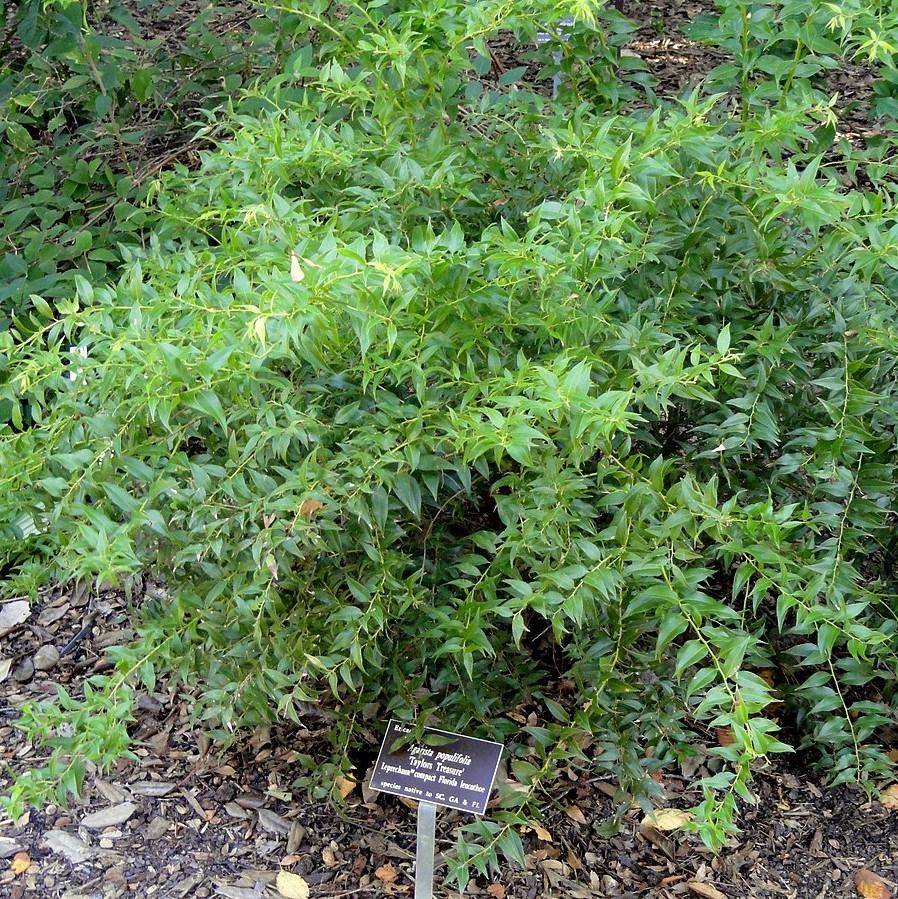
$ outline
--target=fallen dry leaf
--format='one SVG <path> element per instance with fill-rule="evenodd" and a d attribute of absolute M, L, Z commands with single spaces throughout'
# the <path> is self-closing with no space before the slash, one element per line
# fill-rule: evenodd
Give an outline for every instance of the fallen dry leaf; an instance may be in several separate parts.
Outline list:
<path fill-rule="evenodd" d="M 721 747 L 726 747 L 732 745 L 734 742 L 734 735 L 731 727 L 720 727 L 716 729 L 716 735 L 718 743 Z"/>
<path fill-rule="evenodd" d="M 498 883 L 488 885 L 485 892 L 494 899 L 503 899 L 506 895 L 506 889 L 502 884 Z"/>
<path fill-rule="evenodd" d="M 670 859 L 674 858 L 676 848 L 672 840 L 660 831 L 653 827 L 649 826 L 641 825 L 638 832 L 639 836 L 649 842 Z"/>
<path fill-rule="evenodd" d="M 335 779 L 335 785 L 342 798 L 346 798 L 355 788 L 357 784 L 356 780 L 350 776 L 349 777 L 338 775 Z"/>
<path fill-rule="evenodd" d="M 21 851 L 16 853 L 11 862 L 10 867 L 14 875 L 18 876 L 28 870 L 31 864 L 30 858 L 27 852 Z"/>
<path fill-rule="evenodd" d="M 566 808 L 566 815 L 572 820 L 581 825 L 586 825 L 587 821 L 583 812 L 577 805 L 572 805 Z"/>
<path fill-rule="evenodd" d="M 891 785 L 881 792 L 878 798 L 880 803 L 887 808 L 893 810 L 898 810 L 898 783 Z"/>
<path fill-rule="evenodd" d="M 396 881 L 398 877 L 398 870 L 391 864 L 387 863 L 379 867 L 375 870 L 375 875 L 377 879 L 384 883 L 392 883 Z"/>
<path fill-rule="evenodd" d="M 60 830 L 52 830 L 44 835 L 44 842 L 52 851 L 60 854 L 73 864 L 80 864 L 88 860 L 95 854 L 96 850 L 90 848 L 80 839 L 76 835 Z"/>
<path fill-rule="evenodd" d="M 280 871 L 277 876 L 276 885 L 278 892 L 286 899 L 309 899 L 310 891 L 309 885 L 301 876 L 285 871 Z"/>
<path fill-rule="evenodd" d="M 318 511 L 324 507 L 324 503 L 313 499 L 307 499 L 300 504 L 299 511 L 302 516 L 309 519 L 313 518 Z"/>
<path fill-rule="evenodd" d="M 291 822 L 269 809 L 261 808 L 257 810 L 260 825 L 267 831 L 283 836 L 289 834 L 291 826 Z"/>
<path fill-rule="evenodd" d="M 726 895 L 712 885 L 697 881 L 690 881 L 686 884 L 692 892 L 707 899 L 727 899 Z"/>
<path fill-rule="evenodd" d="M 676 830 L 682 827 L 687 823 L 692 820 L 693 816 L 690 812 L 684 810 L 671 808 L 671 809 L 656 809 L 653 814 L 645 817 L 642 822 L 642 826 L 647 827 L 652 827 L 659 831 L 666 832 Z"/>
<path fill-rule="evenodd" d="M 862 868 L 855 873 L 854 881 L 858 894 L 865 899 L 892 899 L 892 894 L 887 885 L 880 877 L 868 869 Z"/>
<path fill-rule="evenodd" d="M 291 279 L 297 283 L 304 281 L 304 273 L 302 269 L 299 257 L 294 253 L 291 252 L 290 259 L 290 269 Z"/>
<path fill-rule="evenodd" d="M 532 831 L 538 839 L 544 842 L 554 842 L 551 834 L 547 829 L 537 822 L 529 822 L 524 829 Z"/>
<path fill-rule="evenodd" d="M 376 803 L 380 792 L 371 788 L 370 784 L 374 771 L 373 763 L 366 772 L 361 784 L 361 788 L 362 798 L 364 803 Z"/>
<path fill-rule="evenodd" d="M 13 659 L 0 657 L 0 683 L 2 683 L 8 676 L 12 667 Z"/>

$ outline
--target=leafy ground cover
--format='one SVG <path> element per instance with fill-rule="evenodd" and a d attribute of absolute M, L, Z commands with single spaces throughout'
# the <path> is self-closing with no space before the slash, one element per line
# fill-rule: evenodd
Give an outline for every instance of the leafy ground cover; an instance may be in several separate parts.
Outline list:
<path fill-rule="evenodd" d="M 160 187 L 147 241 L 121 249 L 125 268 L 117 283 L 81 275 L 54 304 L 29 296 L 4 340 L 8 421 L 0 445 L 0 537 L 10 597 L 62 580 L 135 587 L 146 571 L 165 575 L 166 594 L 142 605 L 140 642 L 115 654 L 118 671 L 90 682 L 83 695 L 25 708 L 27 734 L 52 734 L 49 766 L 16 782 L 7 809 L 78 787 L 84 755 L 109 763 L 123 749 L 137 681 L 152 692 L 161 674 L 189 687 L 201 678 L 194 711 L 225 742 L 238 730 L 327 710 L 337 761 L 315 766 L 323 793 L 373 738 L 364 721 L 394 717 L 480 731 L 510 744 L 512 780 L 491 818 L 463 828 L 449 866 L 459 884 L 504 857 L 522 863 L 520 828 L 539 816 L 542 791 L 560 777 L 608 775 L 648 803 L 660 795 L 659 773 L 694 756 L 702 734 L 715 733 L 722 766 L 693 785 L 694 829 L 709 846 L 722 847 L 740 801 L 752 802 L 751 777 L 769 754 L 800 748 L 838 784 L 890 777 L 888 729 L 895 721 L 896 636 L 893 528 L 895 445 L 894 13 L 889 4 L 724 3 L 714 20 L 697 16 L 685 30 L 691 40 L 715 45 L 718 61 L 695 90 L 665 98 L 631 42 L 635 24 L 603 3 L 444 3 L 280 4 L 295 49 L 276 75 L 250 91 L 226 141 Z M 840 132 L 845 112 L 828 92 L 830 72 L 862 60 L 869 69 L 869 131 Z M 514 711 L 523 701 L 541 709 L 534 722 Z M 510 36 L 515 65 L 501 61 Z"/>

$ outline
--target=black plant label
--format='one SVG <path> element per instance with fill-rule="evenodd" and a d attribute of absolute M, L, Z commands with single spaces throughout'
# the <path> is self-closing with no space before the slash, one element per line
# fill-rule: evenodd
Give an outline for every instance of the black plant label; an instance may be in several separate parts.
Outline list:
<path fill-rule="evenodd" d="M 425 726 L 422 737 L 416 737 L 413 727 L 392 720 L 388 726 L 370 782 L 371 789 L 414 800 L 427 802 L 479 815 L 484 815 L 503 749 L 501 744 Z"/>

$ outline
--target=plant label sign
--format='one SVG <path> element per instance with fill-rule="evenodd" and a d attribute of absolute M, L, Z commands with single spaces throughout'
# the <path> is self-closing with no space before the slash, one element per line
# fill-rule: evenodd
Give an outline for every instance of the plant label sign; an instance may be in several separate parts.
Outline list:
<path fill-rule="evenodd" d="M 371 789 L 410 799 L 480 815 L 485 812 L 503 749 L 502 744 L 427 727 L 420 741 L 405 742 L 414 731 L 411 727 L 392 720 L 388 726 L 370 782 Z M 399 742 L 400 748 L 393 748 Z"/>

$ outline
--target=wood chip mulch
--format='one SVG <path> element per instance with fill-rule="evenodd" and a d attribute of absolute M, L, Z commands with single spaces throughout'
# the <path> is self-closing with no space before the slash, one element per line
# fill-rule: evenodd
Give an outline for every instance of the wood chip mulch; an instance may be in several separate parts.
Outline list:
<path fill-rule="evenodd" d="M 275 899 L 278 871 L 302 875 L 314 897 L 412 895 L 415 813 L 398 800 L 371 792 L 362 784 L 377 747 L 354 759 L 359 782 L 338 805 L 310 798 L 298 781 L 305 773 L 299 756 L 326 759 L 326 720 L 312 719 L 308 728 L 262 728 L 223 754 L 190 722 L 191 698 L 163 686 L 141 697 L 134 732 L 137 762 L 123 761 L 104 777 L 92 772 L 83 794 L 67 808 L 52 806 L 32 811 L 16 822 L 0 820 L 0 896 L 78 899 L 116 899 L 120 897 L 229 897 L 233 899 Z M 601 837 L 615 808 L 615 786 L 600 780 L 574 780 L 554 787 L 539 826 L 522 831 L 527 864 L 523 871 L 507 863 L 495 877 L 473 880 L 465 895 L 522 899 L 542 897 L 709 897 L 713 899 L 817 899 L 857 895 L 854 878 L 866 868 L 895 888 L 898 883 L 898 812 L 850 787 L 827 789 L 795 762 L 758 775 L 754 785 L 758 802 L 741 810 L 740 833 L 718 857 L 683 832 L 661 832 L 644 826 L 642 809 L 630 809 L 617 836 Z M 52 696 L 60 683 L 75 694 L 83 677 L 110 667 L 107 650 L 131 638 L 131 608 L 122 594 L 50 591 L 30 608 L 28 619 L 0 640 L 0 760 L 4 761 L 0 792 L 9 785 L 12 773 L 38 764 L 43 756 L 12 725 L 23 702 Z M 694 761 L 664 775 L 662 805 L 685 808 L 699 800 L 691 788 L 699 777 L 716 769 L 717 760 L 700 752 Z M 438 879 L 466 816 L 444 809 L 438 819 Z M 457 892 L 441 886 L 439 899 L 455 899 Z"/>

